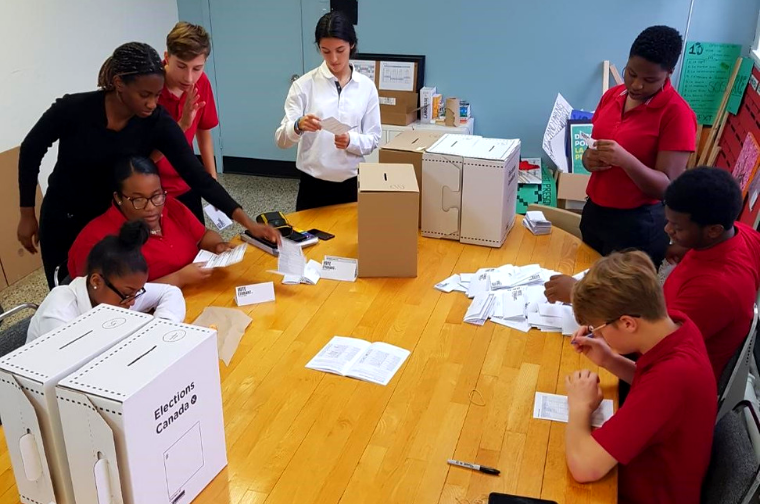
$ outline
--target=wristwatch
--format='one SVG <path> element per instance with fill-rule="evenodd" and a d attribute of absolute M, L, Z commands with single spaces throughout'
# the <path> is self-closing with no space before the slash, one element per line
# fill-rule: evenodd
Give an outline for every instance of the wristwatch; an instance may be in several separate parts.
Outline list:
<path fill-rule="evenodd" d="M 302 130 L 299 127 L 300 120 L 305 116 L 301 116 L 298 120 L 295 121 L 294 126 L 294 130 L 296 133 L 296 134 L 300 136 L 302 134 Z"/>

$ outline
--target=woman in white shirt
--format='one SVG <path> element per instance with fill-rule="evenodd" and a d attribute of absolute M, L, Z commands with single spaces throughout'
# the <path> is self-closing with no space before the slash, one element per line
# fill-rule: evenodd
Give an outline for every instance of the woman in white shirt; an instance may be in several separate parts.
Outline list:
<path fill-rule="evenodd" d="M 275 134 L 276 144 L 283 149 L 298 145 L 296 166 L 301 172 L 299 191 L 295 209 L 301 210 L 342 203 L 355 202 L 357 198 L 357 176 L 359 163 L 378 146 L 381 130 L 378 94 L 373 81 L 355 71 L 349 63 L 349 58 L 356 53 L 357 37 L 351 21 L 340 11 L 332 11 L 319 20 L 315 32 L 315 41 L 324 60 L 320 66 L 304 75 L 292 84 L 285 103 L 285 116 Z M 322 120 L 333 118 L 351 128 L 348 132 L 336 135 L 322 128 Z"/>
<path fill-rule="evenodd" d="M 153 310 L 156 317 L 176 322 L 183 322 L 186 311 L 185 303 L 181 290 L 172 285 L 147 283 L 148 267 L 140 249 L 149 237 L 149 227 L 143 220 L 124 223 L 117 236 L 109 235 L 95 245 L 88 255 L 86 276 L 76 278 L 68 285 L 55 287 L 44 300 L 30 322 L 27 337 L 27 343 L 69 322 L 100 304 L 107 304 L 144 312 Z"/>

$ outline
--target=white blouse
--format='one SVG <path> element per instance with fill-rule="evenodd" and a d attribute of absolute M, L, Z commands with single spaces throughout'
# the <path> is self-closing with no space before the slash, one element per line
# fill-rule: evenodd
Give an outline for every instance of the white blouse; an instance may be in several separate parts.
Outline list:
<path fill-rule="evenodd" d="M 88 293 L 86 283 L 87 277 L 77 277 L 69 284 L 56 287 L 48 294 L 30 321 L 26 342 L 28 343 L 37 338 L 68 323 L 93 308 Z M 147 312 L 153 309 L 156 317 L 176 322 L 183 322 L 186 314 L 185 300 L 180 289 L 174 286 L 166 284 L 145 283 L 145 293 L 137 298 L 131 309 L 140 312 Z"/>
<path fill-rule="evenodd" d="M 338 80 L 324 64 L 304 75 L 292 84 L 285 102 L 285 116 L 275 134 L 276 145 L 284 149 L 298 144 L 296 167 L 312 177 L 327 181 L 342 182 L 358 175 L 358 164 L 377 147 L 382 133 L 381 127 L 378 94 L 374 81 L 352 69 L 351 79 L 339 93 L 337 87 Z M 356 128 L 349 131 L 350 141 L 346 150 L 335 148 L 335 135 L 326 131 L 304 132 L 299 136 L 294 129 L 295 122 L 306 114 L 313 114 L 322 119 L 333 117 L 343 123 Z"/>

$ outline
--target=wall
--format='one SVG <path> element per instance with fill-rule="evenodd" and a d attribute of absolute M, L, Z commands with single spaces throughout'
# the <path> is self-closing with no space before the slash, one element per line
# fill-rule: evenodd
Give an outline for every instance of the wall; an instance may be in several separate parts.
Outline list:
<path fill-rule="evenodd" d="M 163 53 L 166 35 L 178 19 L 176 0 L 80 0 L 65 2 L 57 0 L 1 0 L 0 37 L 4 50 L 0 52 L 0 121 L 0 152 L 18 146 L 31 127 L 56 98 L 64 94 L 96 89 L 97 73 L 102 63 L 119 44 L 131 41 L 147 42 Z M 47 177 L 54 166 L 57 150 L 55 145 L 44 158 L 40 180 L 44 192 L 47 186 Z"/>
<path fill-rule="evenodd" d="M 560 0 L 360 0 L 358 23 L 359 51 L 426 55 L 426 84 L 438 86 L 439 92 L 469 100 L 476 118 L 476 133 L 489 136 L 522 138 L 524 155 L 542 155 L 541 139 L 556 93 L 561 92 L 575 107 L 590 110 L 595 108 L 601 95 L 601 62 L 609 58 L 622 72 L 632 42 L 643 28 L 656 24 L 667 24 L 685 32 L 691 0 L 639 0 L 633 3 L 616 0 L 586 0 L 580 3 Z M 689 40 L 739 43 L 748 48 L 753 39 L 760 8 L 760 0 L 695 0 Z M 202 12 L 207 0 L 178 0 L 180 17 L 209 26 Z M 321 0 L 302 0 L 302 18 L 321 6 Z M 305 36 L 304 55 L 314 51 L 310 36 Z M 244 62 L 246 48 L 240 48 L 240 59 Z M 308 35 L 314 27 L 304 26 L 304 33 Z"/>

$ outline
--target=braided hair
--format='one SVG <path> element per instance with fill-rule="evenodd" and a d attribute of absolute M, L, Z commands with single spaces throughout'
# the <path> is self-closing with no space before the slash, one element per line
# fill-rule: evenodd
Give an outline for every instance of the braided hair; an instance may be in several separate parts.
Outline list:
<path fill-rule="evenodd" d="M 114 91 L 114 78 L 119 77 L 126 83 L 141 75 L 164 74 L 163 63 L 156 50 L 147 44 L 138 42 L 128 42 L 115 49 L 112 55 L 103 63 L 98 76 L 98 87 L 107 91 Z"/>

